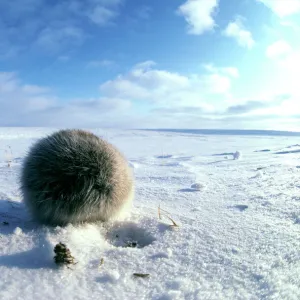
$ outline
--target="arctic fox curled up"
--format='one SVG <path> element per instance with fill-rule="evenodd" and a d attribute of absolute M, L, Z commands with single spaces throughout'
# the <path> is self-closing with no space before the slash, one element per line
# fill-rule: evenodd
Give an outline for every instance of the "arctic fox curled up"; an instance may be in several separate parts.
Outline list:
<path fill-rule="evenodd" d="M 106 221 L 116 217 L 129 208 L 132 202 L 134 192 L 133 175 L 124 156 L 112 145 L 93 134 L 82 130 L 61 130 L 51 135 L 41 139 L 31 148 L 22 166 L 21 179 L 21 189 L 24 201 L 33 219 L 43 224 L 64 226 L 69 223 L 75 223 L 99 221 Z"/>

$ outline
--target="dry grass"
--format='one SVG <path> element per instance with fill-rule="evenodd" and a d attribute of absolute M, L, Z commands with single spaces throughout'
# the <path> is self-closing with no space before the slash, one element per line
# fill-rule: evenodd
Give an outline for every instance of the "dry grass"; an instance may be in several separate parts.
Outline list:
<path fill-rule="evenodd" d="M 78 263 L 76 261 L 75 263 L 75 258 L 72 256 L 70 251 L 65 244 L 61 243 L 56 244 L 55 248 L 54 246 L 54 251 L 56 255 L 54 256 L 54 260 L 57 265 L 66 265 L 69 269 L 69 265 L 74 265 Z"/>
<path fill-rule="evenodd" d="M 13 156 L 11 146 L 7 146 L 5 150 L 4 149 L 5 153 L 5 159 L 7 163 L 7 166 L 10 167 L 11 167 L 12 159 L 13 161 Z"/>
<path fill-rule="evenodd" d="M 104 258 L 101 258 L 99 263 L 98 267 L 100 270 L 100 268 L 104 263 Z"/>
<path fill-rule="evenodd" d="M 173 224 L 169 226 L 175 227 L 179 227 L 179 226 L 169 215 L 170 213 L 160 208 L 160 206 L 159 204 L 158 211 L 158 216 L 161 221 L 163 216 L 170 220 L 172 223 Z"/>

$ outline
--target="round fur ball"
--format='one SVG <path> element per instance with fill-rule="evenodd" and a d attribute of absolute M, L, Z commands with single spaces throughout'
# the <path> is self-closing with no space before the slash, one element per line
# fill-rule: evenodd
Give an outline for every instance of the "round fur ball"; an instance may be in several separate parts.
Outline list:
<path fill-rule="evenodd" d="M 61 130 L 38 141 L 30 150 L 24 162 L 21 175 L 21 188 L 23 199 L 33 218 L 43 224 L 64 226 L 69 223 L 75 223 L 99 221 L 106 221 L 115 217 L 131 205 L 134 191 L 132 174 L 127 162 L 121 153 L 112 145 L 93 134 L 82 130 Z"/>

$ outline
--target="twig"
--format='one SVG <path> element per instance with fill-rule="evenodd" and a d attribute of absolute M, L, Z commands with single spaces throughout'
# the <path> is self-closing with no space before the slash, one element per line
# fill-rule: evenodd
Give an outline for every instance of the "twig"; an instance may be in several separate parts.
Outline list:
<path fill-rule="evenodd" d="M 150 276 L 150 274 L 137 273 L 133 273 L 134 276 L 138 277 L 145 278 Z"/>
<path fill-rule="evenodd" d="M 163 212 L 165 217 L 169 219 L 172 223 L 173 224 L 169 226 L 179 227 L 179 226 L 168 214 L 170 213 L 160 208 L 160 204 L 158 208 L 158 213 L 159 219 L 162 219 L 162 215 L 161 211 Z"/>

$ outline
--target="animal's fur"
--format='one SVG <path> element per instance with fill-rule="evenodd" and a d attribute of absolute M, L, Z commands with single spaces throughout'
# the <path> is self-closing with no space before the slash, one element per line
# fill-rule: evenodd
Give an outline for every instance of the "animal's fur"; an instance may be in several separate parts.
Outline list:
<path fill-rule="evenodd" d="M 130 205 L 134 194 L 133 176 L 126 160 L 120 152 L 112 145 L 93 134 L 82 130 L 62 130 L 38 141 L 30 150 L 24 162 L 21 177 L 21 188 L 23 199 L 33 218 L 43 224 L 56 225 L 65 225 L 69 223 L 74 223 L 100 221 L 106 221 L 117 216 L 126 207 Z"/>

